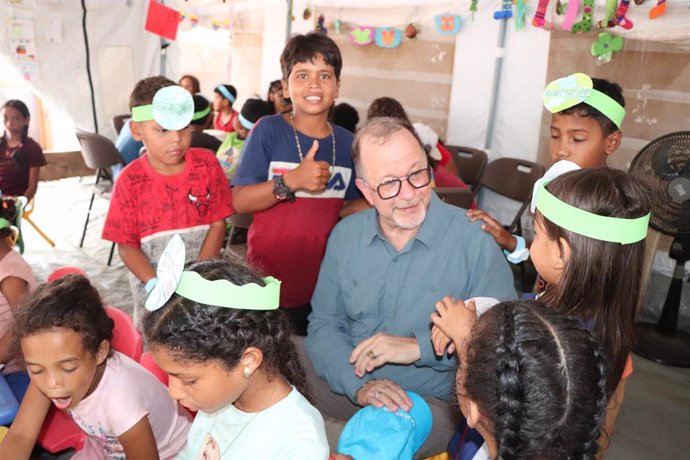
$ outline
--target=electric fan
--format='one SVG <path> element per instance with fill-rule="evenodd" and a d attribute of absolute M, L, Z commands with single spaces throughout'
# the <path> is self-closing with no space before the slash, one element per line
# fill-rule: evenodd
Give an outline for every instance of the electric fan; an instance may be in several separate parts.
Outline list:
<path fill-rule="evenodd" d="M 690 260 L 690 130 L 668 134 L 652 141 L 639 152 L 631 163 L 630 172 L 635 175 L 643 177 L 664 192 L 665 198 L 653 201 L 650 225 L 656 230 L 675 237 L 668 255 L 677 262 L 658 324 L 641 322 L 636 325 L 637 344 L 634 350 L 636 354 L 663 364 L 690 368 L 690 334 L 677 329 L 682 289 L 685 262 Z"/>

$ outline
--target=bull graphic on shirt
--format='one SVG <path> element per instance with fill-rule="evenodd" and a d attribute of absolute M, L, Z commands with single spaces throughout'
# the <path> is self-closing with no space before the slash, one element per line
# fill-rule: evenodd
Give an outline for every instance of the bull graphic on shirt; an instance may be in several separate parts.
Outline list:
<path fill-rule="evenodd" d="M 190 187 L 188 194 L 188 199 L 191 204 L 196 207 L 200 217 L 205 217 L 209 206 L 211 194 L 210 189 L 206 188 L 205 194 L 202 193 L 197 195 L 194 194 Z"/>

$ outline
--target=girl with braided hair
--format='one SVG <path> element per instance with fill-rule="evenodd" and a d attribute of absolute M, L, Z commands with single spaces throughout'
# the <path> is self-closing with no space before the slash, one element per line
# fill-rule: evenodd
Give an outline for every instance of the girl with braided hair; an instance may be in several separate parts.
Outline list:
<path fill-rule="evenodd" d="M 241 458 L 264 459 L 327 459 L 329 449 L 322 417 L 303 395 L 305 376 L 292 341 L 292 328 L 283 311 L 278 309 L 280 282 L 270 277 L 263 279 L 245 266 L 222 260 L 207 260 L 193 263 L 179 277 L 175 293 L 159 307 L 153 303 L 158 285 L 166 283 L 159 270 L 158 282 L 146 304 L 147 309 L 154 310 L 145 316 L 144 329 L 154 360 L 169 376 L 169 391 L 172 397 L 191 410 L 198 411 L 189 434 L 186 446 L 177 459 L 218 459 Z"/>
<path fill-rule="evenodd" d="M 544 181 L 535 188 L 535 237 L 530 250 L 532 260 L 539 274 L 547 284 L 546 290 L 537 297 L 552 309 L 576 318 L 589 330 L 604 352 L 608 362 L 607 389 L 609 404 L 600 442 L 603 449 L 607 448 L 624 396 L 625 380 L 632 372 L 631 354 L 634 340 L 634 320 L 643 296 L 645 243 L 652 197 L 650 189 L 640 180 L 623 171 L 606 168 L 592 168 L 568 172 L 550 181 Z M 437 353 L 442 353 L 451 338 L 456 345 L 465 341 L 476 315 L 468 312 L 461 301 L 446 298 L 437 304 L 438 314 L 431 315 L 436 329 L 432 334 Z"/>
<path fill-rule="evenodd" d="M 25 196 L 29 202 L 35 195 L 37 188 L 40 168 L 47 163 L 39 144 L 28 135 L 28 128 L 30 120 L 30 113 L 26 105 L 21 100 L 9 100 L 1 107 L 5 131 L 0 140 L 0 190 L 3 195 Z"/>
<path fill-rule="evenodd" d="M 588 331 L 574 319 L 545 307 L 534 301 L 516 301 L 498 304 L 481 316 L 474 325 L 470 341 L 463 347 L 459 347 L 460 365 L 457 380 L 457 392 L 459 404 L 469 426 L 479 431 L 484 439 L 484 458 L 497 459 L 594 459 L 607 400 L 606 393 L 607 371 L 604 357 Z"/>

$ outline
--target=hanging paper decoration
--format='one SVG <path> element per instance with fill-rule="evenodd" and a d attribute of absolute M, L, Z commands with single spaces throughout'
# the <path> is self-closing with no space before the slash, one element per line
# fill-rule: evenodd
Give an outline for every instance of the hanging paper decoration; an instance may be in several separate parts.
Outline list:
<path fill-rule="evenodd" d="M 570 31 L 574 24 L 578 14 L 580 4 L 580 0 L 569 0 L 567 4 L 567 8 L 564 21 L 561 24 L 561 29 L 565 31 Z"/>
<path fill-rule="evenodd" d="M 418 29 L 417 28 L 414 24 L 410 23 L 411 24 L 408 24 L 405 30 L 405 36 L 409 39 L 415 39 L 418 33 Z"/>
<path fill-rule="evenodd" d="M 616 11 L 617 5 L 617 0 L 607 0 L 605 18 L 597 22 L 597 28 L 605 28 L 612 27 L 612 25 L 609 25 L 613 18 Z"/>
<path fill-rule="evenodd" d="M 547 31 L 552 30 L 553 24 L 545 19 L 545 17 L 549 2 L 549 0 L 539 0 L 539 1 L 535 15 L 532 20 L 532 24 L 534 27 L 541 28 Z"/>
<path fill-rule="evenodd" d="M 315 30 L 322 33 L 327 34 L 327 29 L 324 24 L 325 20 L 324 14 L 320 14 L 318 18 Z"/>
<path fill-rule="evenodd" d="M 512 12 L 512 0 L 502 0 L 502 7 L 500 10 L 493 12 L 493 18 L 497 20 L 506 20 L 512 17 L 513 13 Z"/>
<path fill-rule="evenodd" d="M 197 16 L 192 15 L 188 17 L 189 20 L 192 28 L 195 28 L 199 23 L 199 17 Z"/>
<path fill-rule="evenodd" d="M 516 0 L 515 7 L 515 29 L 518 31 L 523 30 L 525 26 L 525 19 L 527 11 L 527 7 L 525 1 L 526 0 Z"/>
<path fill-rule="evenodd" d="M 334 22 L 334 26 L 336 34 L 339 34 L 341 29 L 341 21 L 336 19 Z"/>
<path fill-rule="evenodd" d="M 222 22 L 219 20 L 215 19 L 211 21 L 211 26 L 214 31 L 216 31 L 220 29 L 222 25 Z"/>
<path fill-rule="evenodd" d="M 573 25 L 571 29 L 571 33 L 578 33 L 589 32 L 591 29 L 593 17 L 594 0 L 584 0 L 583 16 L 581 20 Z"/>
<path fill-rule="evenodd" d="M 591 55 L 597 57 L 598 61 L 603 63 L 610 62 L 614 53 L 621 50 L 624 42 L 623 38 L 618 36 L 614 37 L 610 34 L 606 32 L 598 34 L 598 40 L 591 45 Z"/>
<path fill-rule="evenodd" d="M 375 42 L 379 47 L 386 48 L 394 48 L 400 45 L 402 38 L 403 34 L 401 30 L 396 28 L 388 27 L 384 27 L 382 28 L 376 28 L 375 35 Z"/>
<path fill-rule="evenodd" d="M 666 0 L 657 0 L 657 5 L 650 10 L 649 13 L 649 18 L 651 19 L 655 19 L 665 14 L 666 10 Z"/>
<path fill-rule="evenodd" d="M 352 28 L 350 35 L 353 42 L 354 43 L 362 46 L 371 44 L 374 40 L 375 28 L 371 27 L 356 26 Z"/>
<path fill-rule="evenodd" d="M 456 14 L 449 14 L 448 13 L 444 14 L 435 16 L 435 23 L 437 32 L 443 35 L 455 35 L 459 32 L 460 28 L 460 16 Z"/>
<path fill-rule="evenodd" d="M 304 10 L 302 16 L 304 20 L 309 20 L 312 14 L 312 11 L 310 7 L 308 5 Z"/>
<path fill-rule="evenodd" d="M 634 23 L 626 17 L 630 3 L 630 0 L 621 0 L 621 1 L 613 17 L 603 24 L 601 20 L 599 23 L 599 28 L 609 28 L 613 27 L 618 26 L 622 27 L 627 30 L 632 29 Z"/>
<path fill-rule="evenodd" d="M 145 23 L 145 30 L 170 40 L 175 41 L 180 19 L 180 15 L 179 11 L 150 0 Z"/>
<path fill-rule="evenodd" d="M 472 20 L 474 20 L 474 14 L 477 12 L 478 0 L 471 0 L 470 8 L 469 9 L 472 14 Z"/>

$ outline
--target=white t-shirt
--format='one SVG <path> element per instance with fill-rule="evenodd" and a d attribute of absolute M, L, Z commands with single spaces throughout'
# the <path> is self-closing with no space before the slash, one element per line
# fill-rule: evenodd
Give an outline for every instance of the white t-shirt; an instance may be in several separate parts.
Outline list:
<path fill-rule="evenodd" d="M 197 460 L 206 447 L 205 438 L 208 433 L 217 442 L 222 459 L 283 460 L 326 460 L 329 456 L 329 447 L 321 414 L 294 388 L 283 400 L 258 413 L 246 413 L 230 405 L 212 414 L 198 412 L 188 436 L 187 446 L 175 457 L 179 460 Z"/>
<path fill-rule="evenodd" d="M 122 445 L 118 442 L 118 437 L 125 433 L 147 415 L 153 432 L 161 459 L 172 459 L 183 446 L 191 424 L 191 417 L 179 404 L 170 397 L 166 388 L 154 375 L 134 361 L 119 352 L 113 352 L 112 356 L 108 357 L 104 373 L 96 389 L 72 410 L 68 411 L 77 424 L 100 448 L 103 458 L 111 460 L 126 460 Z"/>

